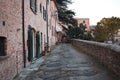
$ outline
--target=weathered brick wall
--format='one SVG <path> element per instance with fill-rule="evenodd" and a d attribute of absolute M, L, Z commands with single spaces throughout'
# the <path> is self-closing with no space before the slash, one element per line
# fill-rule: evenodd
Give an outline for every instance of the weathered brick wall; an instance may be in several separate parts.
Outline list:
<path fill-rule="evenodd" d="M 9 56 L 8 57 L 4 59 L 4 60 L 0 58 L 0 80 L 11 80 L 13 77 L 14 76 L 22 69 L 23 65 L 23 58 L 22 54 L 23 56 L 22 43 L 22 12 L 21 8 L 22 10 L 21 4 L 22 6 L 22 0 L 0 0 L 0 38 L 1 36 L 6 37 L 7 41 L 7 51 L 6 49 L 7 55 L 5 56 Z M 3 25 L 3 22 L 5 22 L 5 25 Z"/>
<path fill-rule="evenodd" d="M 23 51 L 22 30 L 22 12 L 22 0 L 0 0 L 0 37 L 2 36 L 7 38 L 7 56 L 9 56 L 5 59 L 4 60 L 0 58 L 0 80 L 10 80 L 18 73 L 23 69 Z M 27 44 L 28 36 L 28 26 L 31 25 L 34 30 L 35 35 L 34 34 L 34 39 L 36 42 L 36 32 L 39 31 L 41 32 L 39 33 L 43 33 L 42 39 L 41 50 L 42 52 L 44 49 L 44 43 L 47 42 L 47 33 L 46 29 L 47 29 L 46 25 L 46 21 L 43 18 L 43 6 L 46 11 L 46 0 L 37 0 L 37 12 L 35 15 L 30 8 L 30 0 L 24 0 L 25 5 L 24 6 L 25 14 L 24 12 L 25 18 L 24 16 L 25 22 L 24 21 L 25 25 L 25 46 L 26 54 L 28 55 L 28 48 Z M 42 4 L 42 10 L 40 13 L 40 4 Z M 35 41 L 34 46 L 36 49 L 36 44 L 37 44 Z M 29 65 L 31 63 L 27 61 L 27 65 Z M 48 37 L 51 39 L 52 39 L 51 35 Z M 5 25 L 3 25 L 3 22 L 5 22 Z M 26 58 L 26 60 L 28 60 L 28 56 Z M 56 24 L 52 22 L 54 25 Z M 50 14 L 47 15 L 51 16 Z M 36 52 L 37 51 L 33 52 L 36 53 Z M 50 5 L 49 7 L 51 7 Z M 49 35 L 50 33 L 51 33 L 50 31 Z"/>
<path fill-rule="evenodd" d="M 48 17 L 48 31 L 49 35 L 48 33 L 49 39 L 49 46 L 51 46 L 55 45 L 56 41 L 57 41 L 56 36 L 55 30 L 57 26 L 57 22 L 58 23 L 56 18 L 55 11 L 57 11 L 57 8 L 54 2 L 54 0 L 51 0 L 48 5 L 48 14 L 49 12 Z"/>
<path fill-rule="evenodd" d="M 46 28 L 47 30 L 46 23 L 46 22 L 43 18 L 43 6 L 46 11 L 46 0 L 37 0 L 37 5 L 36 3 L 37 9 L 37 10 L 36 14 L 33 13 L 30 7 L 30 0 L 24 0 L 25 2 L 25 37 L 26 47 L 26 51 L 28 54 L 27 46 L 28 34 L 28 30 L 29 24 L 34 30 L 35 35 L 37 31 L 39 31 L 41 35 L 41 32 L 43 34 L 42 39 L 42 44 L 39 45 L 43 45 L 41 47 L 41 51 L 40 49 L 41 52 L 44 51 L 44 46 L 45 44 L 43 43 L 47 42 L 47 36 L 46 32 L 47 34 Z M 40 11 L 40 5 L 41 3 L 41 7 L 42 11 Z M 34 35 L 35 39 L 36 39 L 36 38 Z M 36 43 L 35 44 L 36 46 Z"/>
<path fill-rule="evenodd" d="M 114 72 L 116 75 L 120 76 L 120 46 L 109 44 L 95 42 L 91 41 L 77 40 L 72 40 L 72 45 L 85 52 L 91 55 L 97 59 L 99 59 L 97 60 L 104 64 L 107 68 Z"/>

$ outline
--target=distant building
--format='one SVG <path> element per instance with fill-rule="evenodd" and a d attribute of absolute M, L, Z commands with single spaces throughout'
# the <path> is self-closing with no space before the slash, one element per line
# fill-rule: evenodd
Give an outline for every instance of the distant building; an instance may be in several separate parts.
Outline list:
<path fill-rule="evenodd" d="M 57 43 L 55 42 L 60 42 L 61 41 L 61 37 L 62 27 L 57 23 L 59 23 L 58 16 L 57 6 L 55 0 L 51 0 L 50 4 L 48 6 L 48 14 L 49 12 L 48 17 L 48 30 L 49 42 L 49 46 L 53 46 L 53 45 Z"/>
<path fill-rule="evenodd" d="M 78 27 L 82 22 L 84 26 L 85 24 L 86 28 L 86 29 L 89 33 L 90 29 L 90 22 L 89 18 L 76 18 L 78 22 Z"/>
<path fill-rule="evenodd" d="M 90 25 L 90 30 L 91 30 L 95 29 L 96 25 Z"/>

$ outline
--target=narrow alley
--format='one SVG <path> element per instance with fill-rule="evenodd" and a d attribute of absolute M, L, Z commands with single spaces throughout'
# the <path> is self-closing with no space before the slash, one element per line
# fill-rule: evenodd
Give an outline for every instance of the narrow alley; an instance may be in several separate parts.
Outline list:
<path fill-rule="evenodd" d="M 40 66 L 38 71 L 35 71 L 33 72 L 23 80 L 115 80 L 115 78 L 111 76 L 114 76 L 112 75 L 111 75 L 109 71 L 103 67 L 98 63 L 96 63 L 98 62 L 87 55 L 80 52 L 75 49 L 69 44 L 62 44 L 58 45 L 55 49 L 54 48 L 48 57 L 42 65 Z"/>

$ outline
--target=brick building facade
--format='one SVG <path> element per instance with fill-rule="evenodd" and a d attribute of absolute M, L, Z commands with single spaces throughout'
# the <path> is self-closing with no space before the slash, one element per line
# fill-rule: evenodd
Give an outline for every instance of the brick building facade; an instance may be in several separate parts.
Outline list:
<path fill-rule="evenodd" d="M 59 24 L 58 15 L 57 6 L 55 2 L 54 1 L 56 0 L 51 0 L 50 4 L 48 6 L 48 14 L 49 12 L 48 19 L 48 31 L 49 35 L 48 33 L 49 39 L 49 45 L 52 46 L 55 44 L 57 43 L 55 42 L 59 42 L 60 39 L 61 41 L 61 37 L 62 33 L 61 35 L 62 29 L 62 28 Z"/>
<path fill-rule="evenodd" d="M 35 59 L 39 58 L 41 53 L 43 53 L 45 50 L 46 45 L 48 42 L 49 40 L 49 46 L 55 45 L 56 41 L 57 41 L 56 38 L 57 37 L 56 32 L 56 25 L 58 24 L 57 15 L 53 16 L 52 15 L 54 11 L 57 12 L 57 8 L 55 4 L 54 0 L 10 0 L 0 0 L 0 41 L 0 80 L 10 80 L 16 75 L 25 67 L 29 65 Z M 48 14 L 48 19 L 47 17 Z M 47 23 L 48 21 L 48 25 Z"/>

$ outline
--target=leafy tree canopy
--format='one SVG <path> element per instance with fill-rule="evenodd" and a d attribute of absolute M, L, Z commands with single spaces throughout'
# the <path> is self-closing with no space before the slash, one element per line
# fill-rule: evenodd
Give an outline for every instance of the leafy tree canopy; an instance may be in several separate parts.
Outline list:
<path fill-rule="evenodd" d="M 69 26 L 68 29 L 65 30 L 68 32 L 66 32 L 69 37 L 69 38 L 82 39 L 87 40 L 91 40 L 92 38 L 91 34 L 87 32 L 86 32 L 85 28 L 87 27 L 85 26 L 81 23 L 79 26 L 80 27 L 73 27 Z"/>
<path fill-rule="evenodd" d="M 68 4 L 72 4 L 71 0 L 56 0 L 56 1 L 58 8 L 58 16 L 60 21 L 65 24 L 72 24 L 73 26 L 77 26 L 76 23 L 77 25 L 77 21 L 72 17 L 75 15 L 75 11 L 74 13 L 73 11 L 68 9 Z"/>
<path fill-rule="evenodd" d="M 94 31 L 95 39 L 97 41 L 101 41 L 99 42 L 105 41 L 111 39 L 113 42 L 114 35 L 117 34 L 118 30 L 119 28 L 120 30 L 120 18 L 116 17 L 113 17 L 109 18 L 104 18 L 99 22 L 98 22 L 96 27 Z"/>

